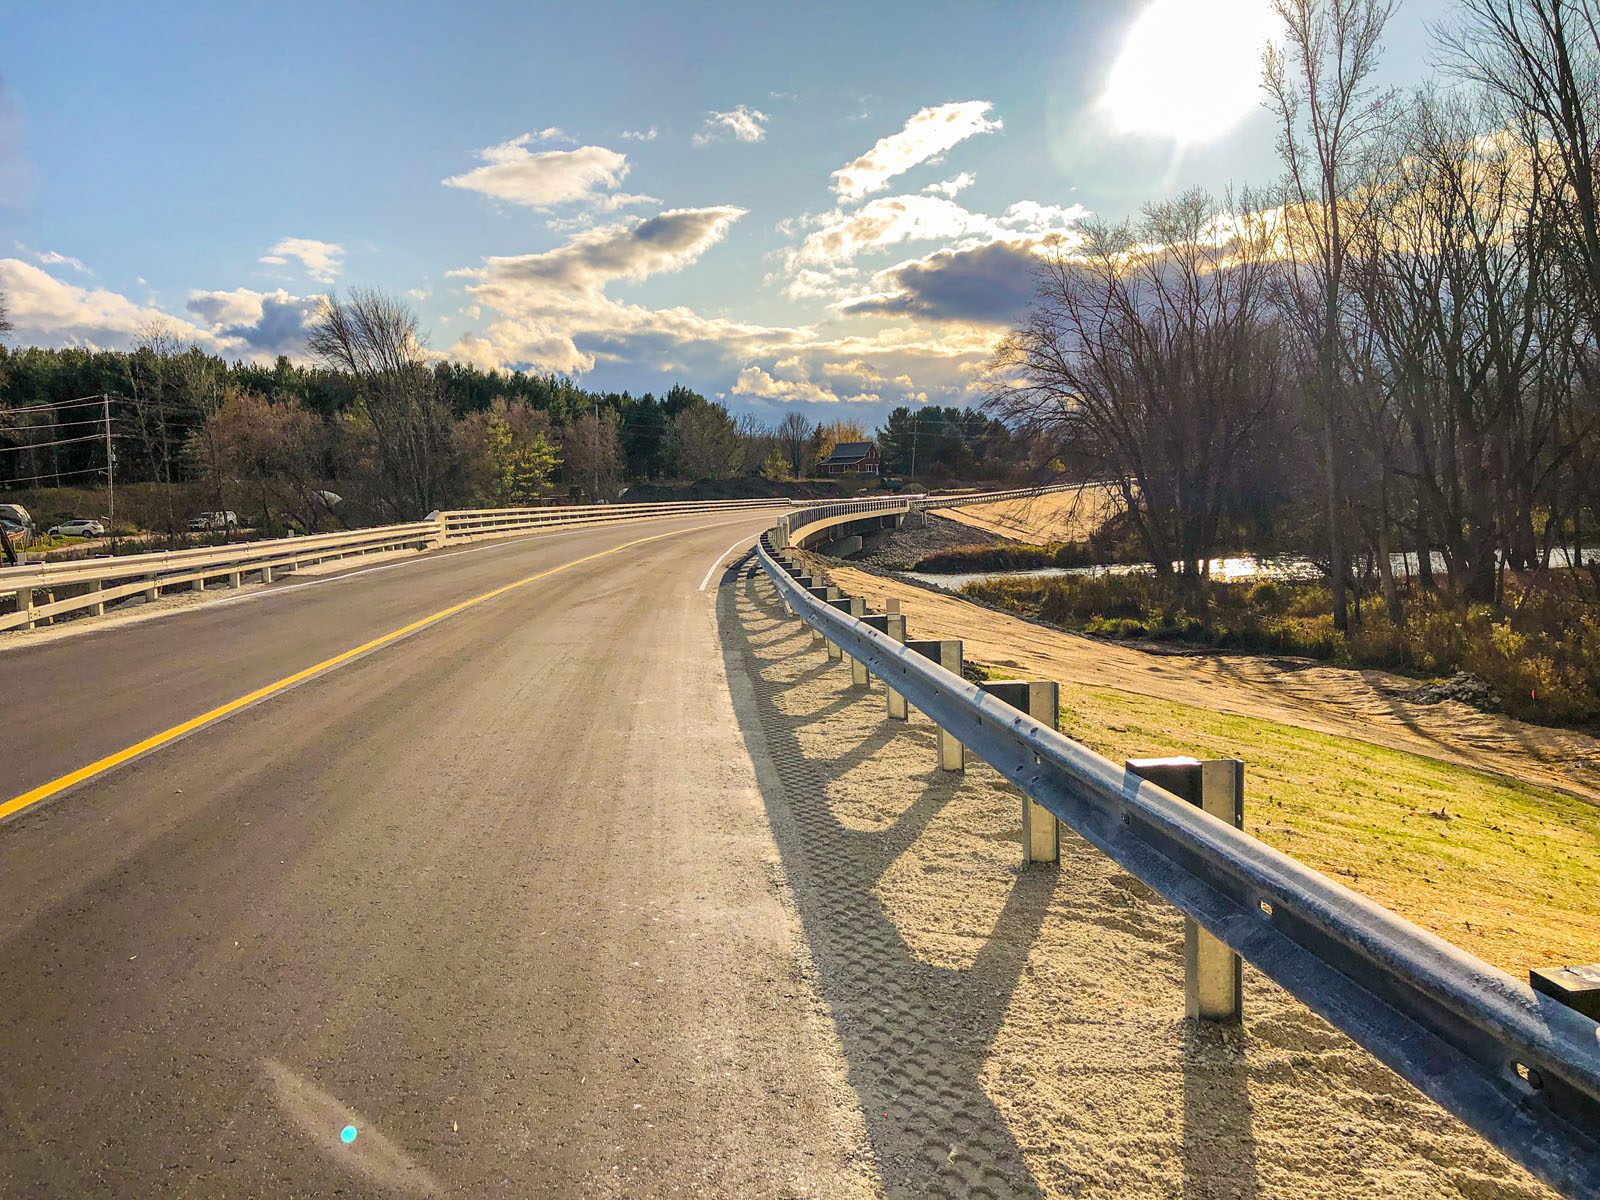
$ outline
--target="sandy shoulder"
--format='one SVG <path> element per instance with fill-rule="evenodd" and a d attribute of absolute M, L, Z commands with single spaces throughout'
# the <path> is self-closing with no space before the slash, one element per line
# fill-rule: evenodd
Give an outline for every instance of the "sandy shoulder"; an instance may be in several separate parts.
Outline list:
<path fill-rule="evenodd" d="M 962 775 L 935 770 L 935 727 L 918 713 L 907 723 L 885 721 L 882 685 L 855 689 L 846 666 L 826 663 L 804 627 L 786 614 L 766 580 L 748 571 L 721 595 L 727 669 L 749 679 L 755 694 L 738 706 L 740 724 L 759 729 L 767 811 L 887 1193 L 902 1196 L 1229 1198 L 1547 1198 L 1552 1196 L 1479 1138 L 1251 968 L 1246 968 L 1244 1029 L 1198 1028 L 1183 1018 L 1181 916 L 1080 839 L 1065 836 L 1060 867 L 1020 867 L 1018 793 L 995 772 L 976 760 Z M 910 611 L 920 633 L 938 632 L 933 607 L 919 601 Z"/>

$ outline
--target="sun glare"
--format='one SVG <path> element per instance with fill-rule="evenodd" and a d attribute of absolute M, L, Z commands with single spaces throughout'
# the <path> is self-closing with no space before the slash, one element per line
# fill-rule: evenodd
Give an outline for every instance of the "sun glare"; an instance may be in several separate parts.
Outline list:
<path fill-rule="evenodd" d="M 1260 104 L 1261 52 L 1278 24 L 1268 0 L 1152 0 L 1134 20 L 1112 67 L 1099 105 L 1117 132 L 1169 138 L 1182 145 L 1205 142 L 1228 132 Z"/>

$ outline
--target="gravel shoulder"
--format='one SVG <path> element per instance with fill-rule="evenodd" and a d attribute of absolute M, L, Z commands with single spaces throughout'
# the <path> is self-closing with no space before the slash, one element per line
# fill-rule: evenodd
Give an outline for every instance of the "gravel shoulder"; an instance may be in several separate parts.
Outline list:
<path fill-rule="evenodd" d="M 852 688 L 848 668 L 828 662 L 758 574 L 747 568 L 723 586 L 719 602 L 726 671 L 773 832 L 886 1192 L 894 1196 L 1081 1197 L 1485 1197 L 1544 1198 L 1553 1195 L 1287 995 L 1247 968 L 1243 1030 L 1200 1029 L 1183 1019 L 1180 916 L 1086 844 L 1067 834 L 1060 868 L 1020 867 L 1018 793 L 981 762 L 957 776 L 935 770 L 935 727 L 918 713 L 905 726 L 884 720 L 882 687 Z M 919 635 L 935 632 L 921 603 L 912 611 Z"/>

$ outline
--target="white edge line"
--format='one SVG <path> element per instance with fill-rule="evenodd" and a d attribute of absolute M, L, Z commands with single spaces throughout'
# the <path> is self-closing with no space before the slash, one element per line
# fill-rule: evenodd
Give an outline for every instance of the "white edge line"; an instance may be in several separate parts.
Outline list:
<path fill-rule="evenodd" d="M 748 541 L 752 542 L 761 535 L 758 534 L 747 534 L 739 539 L 716 557 L 708 569 L 697 590 L 701 592 L 705 591 L 713 574 L 728 555 Z"/>

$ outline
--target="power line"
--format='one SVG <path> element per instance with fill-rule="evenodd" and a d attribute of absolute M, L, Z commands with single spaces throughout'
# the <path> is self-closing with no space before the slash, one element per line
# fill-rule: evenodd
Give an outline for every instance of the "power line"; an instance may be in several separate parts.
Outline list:
<path fill-rule="evenodd" d="M 17 407 L 8 407 L 3 410 L 7 416 L 14 414 L 61 409 L 92 404 L 99 405 L 103 403 L 101 394 L 66 401 L 55 401 L 37 405 Z"/>
<path fill-rule="evenodd" d="M 0 479 L 0 485 L 11 486 L 19 484 L 76 477 L 86 475 L 102 475 L 105 471 L 105 467 L 93 467 L 56 472 L 30 477 Z"/>
<path fill-rule="evenodd" d="M 0 426 L 0 435 L 72 428 L 88 426 L 103 426 L 103 418 L 98 417 L 90 420 L 34 425 L 25 425 L 6 427 Z"/>
<path fill-rule="evenodd" d="M 37 443 L 12 446 L 0 446 L 0 453 L 10 452 L 14 453 L 93 441 L 94 442 L 104 442 L 106 436 L 102 434 L 94 434 L 42 443 Z M 124 437 L 127 435 L 111 435 L 115 437 Z"/>

